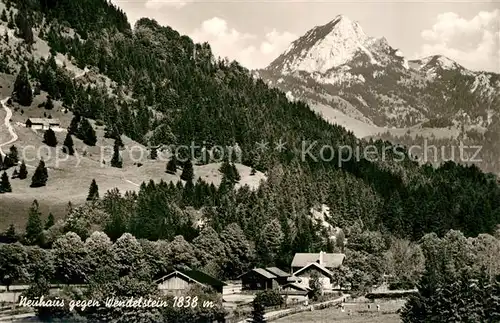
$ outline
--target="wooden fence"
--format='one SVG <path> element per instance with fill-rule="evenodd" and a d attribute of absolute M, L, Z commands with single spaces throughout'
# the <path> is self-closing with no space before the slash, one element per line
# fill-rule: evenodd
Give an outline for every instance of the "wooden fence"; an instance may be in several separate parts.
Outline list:
<path fill-rule="evenodd" d="M 344 296 L 335 299 L 319 303 L 313 304 L 304 307 L 304 305 L 286 309 L 279 309 L 275 311 L 267 312 L 265 315 L 265 317 L 268 322 L 277 320 L 284 317 L 296 314 L 303 312 L 315 310 L 320 310 L 331 307 L 335 306 L 343 302 L 343 300 L 349 297 L 351 295 L 342 295 Z M 226 319 L 226 323 L 245 323 L 250 321 L 246 318 L 236 317 L 230 317 Z"/>

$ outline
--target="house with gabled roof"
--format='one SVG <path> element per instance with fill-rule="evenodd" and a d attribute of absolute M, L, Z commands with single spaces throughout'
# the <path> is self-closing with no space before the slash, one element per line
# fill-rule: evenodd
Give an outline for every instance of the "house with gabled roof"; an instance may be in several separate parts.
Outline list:
<path fill-rule="evenodd" d="M 60 127 L 60 123 L 59 119 L 43 118 L 28 118 L 25 124 L 27 128 L 31 128 L 35 130 L 46 130 L 50 128 L 56 128 L 56 129 Z"/>
<path fill-rule="evenodd" d="M 310 279 L 314 276 L 318 276 L 325 290 L 332 290 L 332 284 L 331 280 L 333 276 L 333 270 L 342 266 L 345 258 L 345 254 L 340 254 L 320 252 L 321 253 L 296 253 L 292 261 L 292 274 L 301 279 L 300 285 L 309 286 Z"/>
<path fill-rule="evenodd" d="M 311 290 L 312 289 L 308 287 L 298 283 L 288 283 L 284 285 L 283 285 L 281 290 L 281 294 L 292 295 L 297 295 L 306 296 Z"/>
<path fill-rule="evenodd" d="M 223 288 L 227 284 L 207 274 L 200 271 L 188 269 L 181 270 L 177 269 L 178 270 L 173 270 L 164 276 L 154 281 L 158 284 L 158 287 L 163 294 L 179 294 L 184 292 L 193 285 L 197 285 L 206 288 L 210 288 L 219 293 L 223 293 Z"/>
<path fill-rule="evenodd" d="M 255 268 L 239 276 L 238 279 L 241 279 L 242 283 L 242 290 L 262 290 L 273 289 L 278 288 L 279 285 L 278 280 L 278 276 L 264 269 L 260 268 Z"/>
<path fill-rule="evenodd" d="M 239 276 L 238 279 L 241 279 L 242 283 L 242 290 L 259 290 L 272 289 L 280 287 L 285 284 L 294 283 L 300 282 L 300 278 L 294 276 L 276 267 L 269 267 L 265 268 L 255 268 Z"/>
<path fill-rule="evenodd" d="M 276 267 L 268 267 L 264 269 L 277 277 L 276 280 L 280 286 L 288 283 L 290 282 L 294 282 L 298 280 L 296 277 L 293 277 L 288 273 Z"/>
<path fill-rule="evenodd" d="M 329 270 L 341 267 L 345 259 L 345 254 L 339 253 L 330 253 L 320 252 L 318 253 L 296 253 L 292 261 L 291 268 L 292 266 L 292 274 L 304 267 L 310 263 L 317 263 Z"/>
<path fill-rule="evenodd" d="M 307 286 L 305 286 L 299 283 L 289 283 L 281 286 L 280 294 L 285 300 L 286 304 L 293 303 L 300 303 L 308 300 L 312 289 Z"/>

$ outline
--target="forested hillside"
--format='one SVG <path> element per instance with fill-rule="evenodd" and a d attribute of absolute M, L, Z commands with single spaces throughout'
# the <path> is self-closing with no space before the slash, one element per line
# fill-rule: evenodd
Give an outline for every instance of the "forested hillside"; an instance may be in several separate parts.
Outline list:
<path fill-rule="evenodd" d="M 418 239 L 430 231 L 442 235 L 451 229 L 458 229 L 468 236 L 493 232 L 500 221 L 500 190 L 496 178 L 483 173 L 476 166 L 462 166 L 449 162 L 436 169 L 413 162 L 399 149 L 400 155 L 386 153 L 383 161 L 380 151 L 391 147 L 390 142 L 372 142 L 360 141 L 342 127 L 330 124 L 314 113 L 302 102 L 290 102 L 280 90 L 270 88 L 237 63 L 213 57 L 209 44 L 196 44 L 188 37 L 148 19 L 140 19 L 132 30 L 123 13 L 105 0 L 88 0 L 76 1 L 18 0 L 5 17 L 24 40 L 17 46 L 30 52 L 33 33 L 50 44 L 53 56 L 46 61 L 33 58 L 23 61 L 8 53 L 11 73 L 17 74 L 22 64 L 27 66 L 30 82 L 36 83 L 54 99 L 59 99 L 76 115 L 102 121 L 107 127 L 107 136 L 118 139 L 122 134 L 144 144 L 188 144 L 231 146 L 236 143 L 241 147 L 243 164 L 268 173 L 268 181 L 254 192 L 246 188 L 231 190 L 234 180 L 227 181 L 219 188 L 211 188 L 202 182 L 192 183 L 188 177 L 186 186 L 161 183 L 143 184 L 138 194 L 124 197 L 114 194 L 108 196 L 112 204 L 101 208 L 112 220 L 108 233 L 115 239 L 126 231 L 147 239 L 171 239 L 180 233 L 190 240 L 197 236 L 185 214 L 194 212 L 219 233 L 235 222 L 242 229 L 247 239 L 272 249 L 258 250 L 257 262 L 270 264 L 276 261 L 271 255 L 279 253 L 279 263 L 287 264 L 295 251 L 333 250 L 332 242 L 311 220 L 310 209 L 324 204 L 330 207 L 331 213 L 327 221 L 334 226 L 347 229 L 354 225 L 406 238 Z M 302 158 L 302 141 L 317 142 L 311 154 L 318 156 L 322 145 L 360 147 L 375 146 L 379 148 L 379 161 L 353 159 L 339 164 L 339 153 L 327 161 Z M 65 54 L 80 68 L 93 68 L 110 78 L 115 84 L 90 84 L 72 79 L 65 67 L 55 64 L 55 53 Z M 287 143 L 285 151 L 277 151 L 271 145 L 267 151 L 256 149 L 259 141 L 274 143 L 280 140 Z M 395 157 L 406 156 L 402 162 Z"/>

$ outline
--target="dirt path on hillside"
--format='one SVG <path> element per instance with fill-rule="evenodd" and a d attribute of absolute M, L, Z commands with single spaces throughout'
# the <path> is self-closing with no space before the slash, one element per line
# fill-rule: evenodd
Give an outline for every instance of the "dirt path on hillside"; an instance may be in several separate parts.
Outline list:
<path fill-rule="evenodd" d="M 1 101 L 0 101 L 2 106 L 6 112 L 6 116 L 4 120 L 4 123 L 12 138 L 8 141 L 0 144 L 0 154 L 4 157 L 6 154 L 3 150 L 2 148 L 13 143 L 18 140 L 18 136 L 15 132 L 11 124 L 10 125 L 10 120 L 12 117 L 12 111 L 8 106 L 7 108 L 6 102 L 8 101 L 9 97 L 8 97 Z"/>
<path fill-rule="evenodd" d="M 8 97 L 1 101 L 0 102 L 2 106 L 6 112 L 6 116 L 4 120 L 4 123 L 12 138 L 8 141 L 0 144 L 0 153 L 4 158 L 6 155 L 2 148 L 13 143 L 18 140 L 18 136 L 15 132 L 14 129 L 11 124 L 10 121 L 12 117 L 12 111 L 6 104 L 10 97 Z M 26 164 L 27 167 L 32 168 L 37 168 L 34 166 Z M 20 164 L 20 162 L 17 163 Z"/>
<path fill-rule="evenodd" d="M 11 139 L 3 143 L 0 143 L 0 153 L 4 158 L 6 155 L 2 148 L 11 144 L 18 140 L 18 136 L 15 132 L 13 127 L 10 121 L 12 117 L 12 111 L 6 104 L 9 98 L 8 96 L 7 98 L 3 99 L 0 103 L 6 112 L 6 116 L 4 120 L 5 126 L 10 133 Z M 135 183 L 125 178 L 124 174 L 121 175 L 122 180 L 137 187 L 140 187 L 140 184 Z M 27 167 L 32 168 L 37 168 L 34 166 L 26 164 Z M 87 158 L 87 160 L 94 161 L 91 159 Z M 101 164 L 99 162 L 95 161 L 97 164 Z M 85 74 L 85 70 L 82 74 L 83 75 Z M 50 170 L 52 168 L 46 167 Z"/>

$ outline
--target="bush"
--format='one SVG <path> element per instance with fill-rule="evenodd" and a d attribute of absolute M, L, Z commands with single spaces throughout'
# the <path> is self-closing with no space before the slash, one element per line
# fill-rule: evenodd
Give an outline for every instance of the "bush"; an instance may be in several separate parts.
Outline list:
<path fill-rule="evenodd" d="M 390 290 L 407 290 L 415 288 L 415 284 L 405 277 L 401 278 L 401 279 L 390 282 L 389 287 Z"/>
<path fill-rule="evenodd" d="M 266 307 L 279 306 L 284 304 L 284 300 L 282 296 L 280 294 L 278 290 L 268 290 L 257 293 L 255 298 L 258 302 Z"/>

